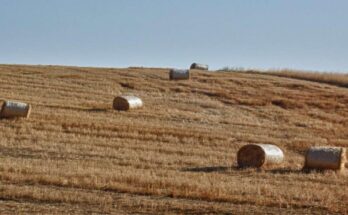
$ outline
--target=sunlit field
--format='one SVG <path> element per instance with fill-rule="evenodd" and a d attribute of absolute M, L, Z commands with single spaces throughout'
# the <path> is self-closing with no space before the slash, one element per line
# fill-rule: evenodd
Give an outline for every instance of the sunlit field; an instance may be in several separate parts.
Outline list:
<path fill-rule="evenodd" d="M 344 173 L 328 172 L 303 172 L 304 155 L 307 147 L 323 145 L 348 147 L 348 89 L 323 83 L 263 74 L 239 72 L 206 72 L 192 70 L 191 80 L 169 81 L 168 69 L 142 68 L 110 69 L 46 66 L 22 66 L 0 65 L 0 100 L 17 100 L 32 104 L 32 111 L 29 119 L 0 119 L 0 214 L 63 214 L 124 214 L 128 213 L 147 214 L 202 214 L 206 213 L 229 214 L 348 214 L 348 175 Z M 239 148 L 247 143 L 266 143 L 278 145 L 285 152 L 285 162 L 278 167 L 261 169 L 237 169 L 236 154 Z M 143 99 L 144 107 L 126 112 L 115 111 L 111 108 L 114 97 L 122 94 L 135 95 Z"/>
<path fill-rule="evenodd" d="M 337 86 L 344 87 L 348 88 L 348 74 L 330 73 L 309 72 L 298 71 L 288 70 L 280 70 L 278 71 L 268 71 L 267 73 L 271 75 L 275 75 L 275 76 L 291 78 L 303 80 L 312 81 L 322 83 L 324 83 Z"/>

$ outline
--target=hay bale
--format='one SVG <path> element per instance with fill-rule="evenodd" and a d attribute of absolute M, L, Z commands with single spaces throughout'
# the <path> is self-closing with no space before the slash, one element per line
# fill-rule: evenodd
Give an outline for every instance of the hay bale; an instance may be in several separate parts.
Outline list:
<path fill-rule="evenodd" d="M 29 118 L 31 110 L 31 105 L 25 103 L 13 101 L 5 101 L 2 106 L 0 114 L 0 118 L 15 118 L 20 117 Z"/>
<path fill-rule="evenodd" d="M 250 144 L 244 146 L 240 148 L 238 152 L 237 157 L 238 166 L 243 168 L 248 167 L 256 167 L 258 168 L 270 165 L 280 164 L 283 160 L 284 159 L 284 155 L 281 149 L 278 147 L 274 145 L 268 144 Z"/>
<path fill-rule="evenodd" d="M 191 63 L 190 69 L 195 69 L 204 70 L 208 70 L 209 68 L 209 66 L 205 64 L 193 63 L 192 65 Z"/>
<path fill-rule="evenodd" d="M 169 79 L 172 80 L 185 80 L 190 79 L 190 74 L 189 70 L 172 69 L 171 69 L 169 73 Z"/>
<path fill-rule="evenodd" d="M 120 110 L 125 111 L 136 108 L 139 108 L 143 106 L 143 103 L 141 99 L 135 96 L 117 96 L 113 101 L 113 108 L 116 110 Z"/>
<path fill-rule="evenodd" d="M 305 161 L 304 169 L 311 170 L 309 169 L 324 170 L 342 170 L 345 168 L 346 156 L 346 149 L 341 147 L 312 147 L 308 149 L 306 154 Z"/>

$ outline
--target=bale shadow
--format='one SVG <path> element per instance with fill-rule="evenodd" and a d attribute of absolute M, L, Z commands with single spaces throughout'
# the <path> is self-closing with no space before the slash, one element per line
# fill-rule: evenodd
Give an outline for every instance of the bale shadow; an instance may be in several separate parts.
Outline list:
<path fill-rule="evenodd" d="M 345 171 L 339 171 L 327 169 L 312 169 L 308 168 L 294 169 L 280 168 L 282 169 L 277 169 L 267 170 L 265 171 L 274 174 L 317 174 L 332 173 L 341 173 Z"/>
<path fill-rule="evenodd" d="M 0 115 L 0 120 L 2 120 L 6 121 L 4 120 L 9 121 L 17 121 L 21 119 L 22 118 L 12 117 L 1 117 Z"/>
<path fill-rule="evenodd" d="M 181 171 L 186 172 L 203 172 L 207 173 L 214 172 L 225 172 L 232 169 L 234 167 L 230 166 L 211 166 L 207 167 L 190 167 L 181 169 Z"/>
<path fill-rule="evenodd" d="M 334 173 L 346 175 L 348 172 L 346 169 L 346 168 L 334 170 L 335 169 L 326 169 L 310 168 L 305 168 L 301 169 L 301 172 L 307 174 L 321 174 Z"/>
<path fill-rule="evenodd" d="M 270 173 L 275 174 L 293 174 L 308 173 L 302 169 L 294 169 L 282 168 L 278 168 L 276 169 L 272 169 L 266 170 L 264 171 Z"/>

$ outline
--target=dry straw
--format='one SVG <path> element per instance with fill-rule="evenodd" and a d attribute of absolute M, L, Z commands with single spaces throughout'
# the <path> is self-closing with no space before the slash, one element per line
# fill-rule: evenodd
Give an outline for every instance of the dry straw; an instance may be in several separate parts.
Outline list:
<path fill-rule="evenodd" d="M 125 111 L 136 108 L 139 108 L 143 106 L 143 103 L 141 99 L 135 96 L 117 96 L 113 101 L 113 108 L 116 110 L 120 110 Z"/>
<path fill-rule="evenodd" d="M 346 158 L 346 149 L 341 147 L 312 147 L 307 150 L 304 169 L 308 170 L 312 169 L 319 170 L 337 170 L 339 171 L 344 170 L 345 166 Z"/>
<path fill-rule="evenodd" d="M 238 166 L 243 168 L 248 167 L 254 167 L 258 168 L 282 163 L 284 159 L 284 155 L 281 149 L 278 147 L 274 145 L 268 144 L 250 144 L 244 146 L 238 151 L 237 158 Z"/>
<path fill-rule="evenodd" d="M 172 80 L 185 80 L 190 79 L 190 71 L 188 70 L 172 69 L 171 69 L 169 73 L 169 79 Z"/>
<path fill-rule="evenodd" d="M 190 69 L 195 69 L 204 70 L 208 70 L 209 69 L 208 65 L 204 64 L 194 63 L 192 65 L 191 63 Z"/>
<path fill-rule="evenodd" d="M 5 101 L 2 106 L 0 113 L 0 118 L 15 118 L 20 117 L 29 118 L 31 110 L 31 105 L 25 103 L 13 101 Z"/>

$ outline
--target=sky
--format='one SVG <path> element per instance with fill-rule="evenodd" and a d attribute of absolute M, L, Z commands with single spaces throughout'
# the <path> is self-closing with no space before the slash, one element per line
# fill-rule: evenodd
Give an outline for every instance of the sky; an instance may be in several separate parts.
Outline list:
<path fill-rule="evenodd" d="M 336 72 L 348 72 L 348 1 L 341 0 L 192 0 L 45 0 L 0 0 L 0 64 L 31 64 L 109 67 L 126 67 L 131 66 L 187 68 L 194 62 L 209 64 L 211 69 L 219 69 L 225 66 L 260 69 L 279 69 L 284 68 Z"/>

